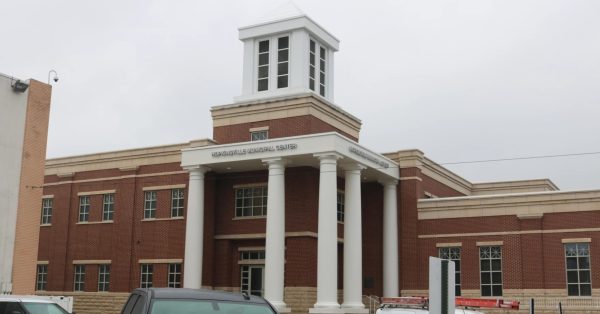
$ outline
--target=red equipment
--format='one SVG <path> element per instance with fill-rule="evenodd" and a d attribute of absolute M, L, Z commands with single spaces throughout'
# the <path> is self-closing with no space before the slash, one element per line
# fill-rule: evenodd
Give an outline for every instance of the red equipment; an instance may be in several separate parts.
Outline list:
<path fill-rule="evenodd" d="M 518 310 L 520 306 L 520 301 L 507 301 L 500 299 L 488 299 L 472 298 L 456 297 L 455 302 L 456 306 L 459 306 L 471 308 L 501 308 Z M 428 297 L 398 297 L 394 298 L 381 298 L 381 307 L 391 307 L 400 305 L 407 306 L 416 306 L 427 307 L 429 302 Z"/>

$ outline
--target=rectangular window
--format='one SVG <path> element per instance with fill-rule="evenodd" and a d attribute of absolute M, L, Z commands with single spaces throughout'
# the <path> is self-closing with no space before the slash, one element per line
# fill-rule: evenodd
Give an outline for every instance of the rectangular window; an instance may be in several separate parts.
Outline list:
<path fill-rule="evenodd" d="M 241 291 L 253 295 L 262 296 L 264 292 L 264 264 L 265 254 L 265 250 L 255 251 L 244 251 L 240 252 L 240 262 L 246 262 L 240 267 L 241 283 L 240 287 Z"/>
<path fill-rule="evenodd" d="M 277 81 L 277 88 L 283 88 L 288 87 L 289 71 L 289 37 L 282 37 L 278 39 L 278 63 L 277 72 L 278 76 Z"/>
<path fill-rule="evenodd" d="M 112 221 L 114 217 L 114 194 L 104 194 L 103 197 L 103 221 Z"/>
<path fill-rule="evenodd" d="M 75 265 L 74 270 L 74 286 L 73 291 L 84 291 L 85 289 L 85 265 Z"/>
<path fill-rule="evenodd" d="M 267 209 L 267 186 L 259 186 L 253 187 L 239 188 L 235 189 L 235 217 L 265 216 Z"/>
<path fill-rule="evenodd" d="M 153 285 L 153 265 L 151 264 L 142 264 L 141 267 L 141 283 L 140 287 L 143 288 L 151 288 Z"/>
<path fill-rule="evenodd" d="M 100 264 L 98 267 L 99 270 L 98 275 L 98 291 L 101 292 L 105 292 L 109 291 L 110 275 L 110 265 L 108 264 Z"/>
<path fill-rule="evenodd" d="M 244 251 L 240 252 L 240 260 L 264 260 L 265 258 L 265 251 L 261 250 L 262 251 Z"/>
<path fill-rule="evenodd" d="M 326 96 L 325 90 L 326 82 L 326 49 L 322 47 L 320 47 L 320 54 L 319 71 L 320 69 L 319 85 L 320 89 L 319 90 L 320 95 L 324 97 Z"/>
<path fill-rule="evenodd" d="M 268 90 L 269 68 L 269 40 L 259 41 L 258 50 L 258 77 L 257 75 L 258 82 L 258 86 L 257 91 L 263 91 Z"/>
<path fill-rule="evenodd" d="M 461 247 L 443 247 L 439 249 L 439 258 L 451 261 L 455 263 L 455 296 L 460 296 L 461 294 L 461 264 L 460 265 L 461 259 Z"/>
<path fill-rule="evenodd" d="M 90 197 L 88 196 L 80 196 L 79 199 L 79 214 L 78 221 L 81 222 L 88 222 L 89 220 L 90 201 Z"/>
<path fill-rule="evenodd" d="M 258 131 L 252 132 L 250 133 L 251 137 L 250 141 L 255 141 L 264 140 L 268 139 L 268 131 L 266 130 L 262 130 L 264 131 Z"/>
<path fill-rule="evenodd" d="M 45 225 L 47 224 L 51 224 L 52 216 L 53 199 L 51 198 L 45 198 L 42 203 L 42 207 L 41 224 Z"/>
<path fill-rule="evenodd" d="M 569 296 L 591 296 L 591 271 L 590 262 L 589 243 L 567 243 L 565 246 L 566 270 L 567 280 L 567 288 Z"/>
<path fill-rule="evenodd" d="M 168 281 L 168 287 L 173 288 L 181 288 L 181 264 L 169 264 Z"/>
<path fill-rule="evenodd" d="M 310 39 L 309 62 L 309 88 L 314 91 L 315 91 L 315 83 L 316 63 L 316 45 L 315 41 L 311 40 Z"/>
<path fill-rule="evenodd" d="M 156 217 L 156 213 L 157 195 L 156 191 L 147 191 L 145 192 L 144 213 L 144 219 L 151 219 Z"/>
<path fill-rule="evenodd" d="M 337 221 L 340 222 L 344 222 L 344 208 L 345 196 L 344 192 L 338 191 L 337 194 Z"/>
<path fill-rule="evenodd" d="M 499 246 L 480 246 L 480 271 L 481 293 L 482 296 L 502 296 L 502 248 Z"/>
<path fill-rule="evenodd" d="M 171 217 L 183 217 L 184 215 L 184 190 L 182 189 L 172 189 L 171 210 Z"/>
<path fill-rule="evenodd" d="M 38 291 L 45 291 L 47 287 L 47 285 L 48 265 L 37 265 L 36 287 L 37 292 Z"/>

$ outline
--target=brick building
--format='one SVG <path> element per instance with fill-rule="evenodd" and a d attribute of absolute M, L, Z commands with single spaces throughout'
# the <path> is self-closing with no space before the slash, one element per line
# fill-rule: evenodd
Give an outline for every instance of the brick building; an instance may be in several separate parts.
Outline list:
<path fill-rule="evenodd" d="M 598 303 L 598 273 L 591 273 L 599 241 L 600 191 L 561 192 L 549 179 L 473 184 L 432 161 L 415 149 L 379 154 L 358 143 L 361 121 L 333 103 L 333 60 L 339 41 L 304 14 L 296 13 L 239 29 L 244 46 L 243 92 L 232 104 L 212 107 L 213 139 L 194 140 L 186 143 L 47 160 L 41 219 L 37 282 L 38 293 L 75 295 L 78 312 L 92 312 L 100 303 L 118 308 L 127 292 L 138 287 L 204 287 L 264 295 L 283 312 L 306 313 L 364 313 L 363 295 L 387 296 L 427 294 L 428 256 L 448 257 L 457 263 L 457 292 L 466 296 L 500 296 L 515 299 L 538 298 L 542 308 L 550 309 L 559 301 L 574 309 L 589 310 Z"/>

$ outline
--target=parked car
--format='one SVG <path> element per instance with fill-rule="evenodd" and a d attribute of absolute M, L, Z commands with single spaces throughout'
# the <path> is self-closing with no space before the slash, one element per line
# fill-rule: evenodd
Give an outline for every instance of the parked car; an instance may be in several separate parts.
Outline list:
<path fill-rule="evenodd" d="M 249 295 L 245 293 L 234 293 L 209 290 L 203 290 L 179 288 L 152 288 L 144 289 L 140 288 L 134 290 L 129 297 L 121 312 L 123 314 L 232 314 L 277 314 L 275 308 L 267 301 L 260 297 Z"/>
<path fill-rule="evenodd" d="M 3 296 L 0 296 L 0 314 L 70 314 L 55 302 L 49 299 L 39 298 L 32 296 L 16 296 L 7 295 Z"/>

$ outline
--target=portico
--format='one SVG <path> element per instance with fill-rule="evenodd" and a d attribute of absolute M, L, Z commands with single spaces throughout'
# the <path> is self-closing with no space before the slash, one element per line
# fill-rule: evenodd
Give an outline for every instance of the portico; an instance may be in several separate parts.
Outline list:
<path fill-rule="evenodd" d="M 204 205 L 204 173 L 211 171 L 217 173 L 245 172 L 268 169 L 268 194 L 266 219 L 264 296 L 282 312 L 290 311 L 284 300 L 285 258 L 285 170 L 291 167 L 310 167 L 319 169 L 317 277 L 317 291 L 316 302 L 310 311 L 315 313 L 350 312 L 355 313 L 363 311 L 362 295 L 361 182 L 381 182 L 384 186 L 384 218 L 394 219 L 397 208 L 395 194 L 396 183 L 399 177 L 397 165 L 392 161 L 335 132 L 329 132 L 259 141 L 191 148 L 182 150 L 182 166 L 190 171 L 184 269 L 184 287 L 199 288 L 202 284 L 202 233 Z M 344 255 L 344 292 L 342 305 L 337 302 L 338 274 L 336 199 L 338 177 L 345 178 Z M 397 251 L 385 255 L 383 276 L 390 287 L 385 293 L 392 293 L 398 286 L 398 259 Z M 386 229 L 383 240 L 386 245 L 397 247 L 397 220 L 388 223 L 382 222 Z"/>

